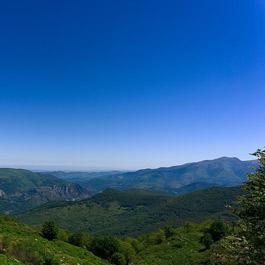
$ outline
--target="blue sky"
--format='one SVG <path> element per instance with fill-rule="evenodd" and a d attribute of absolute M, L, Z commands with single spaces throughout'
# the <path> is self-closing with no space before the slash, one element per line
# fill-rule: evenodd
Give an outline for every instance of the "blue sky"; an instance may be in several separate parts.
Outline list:
<path fill-rule="evenodd" d="M 236 156 L 242 159 L 252 159 L 248 154 L 265 145 L 265 82 L 265 5 L 263 0 L 224 0 L 220 1 L 204 0 L 181 0 L 87 1 L 83 0 L 73 1 L 17 1 L 0 2 L 0 165 L 41 168 L 76 169 L 133 169 L 147 167 L 167 166 L 223 156 Z"/>

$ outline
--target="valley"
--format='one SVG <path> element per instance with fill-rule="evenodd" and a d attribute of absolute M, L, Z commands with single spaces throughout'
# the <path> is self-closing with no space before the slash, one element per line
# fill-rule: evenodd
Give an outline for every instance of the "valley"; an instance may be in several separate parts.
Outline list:
<path fill-rule="evenodd" d="M 194 222 L 201 222 L 209 218 L 219 218 L 232 219 L 225 206 L 231 204 L 235 201 L 236 197 L 243 193 L 240 187 L 226 188 L 217 187 L 202 190 L 175 197 L 173 196 L 142 190 L 133 190 L 121 191 L 109 189 L 88 199 L 76 202 L 70 202 L 48 203 L 16 217 L 21 221 L 33 225 L 40 226 L 46 221 L 52 220 L 63 228 L 73 231 L 94 234 L 105 234 L 123 236 L 137 236 L 154 230 L 169 224 L 178 227 L 189 221 Z"/>
<path fill-rule="evenodd" d="M 64 172 L 56 173 L 54 177 L 49 171 L 43 173 L 20 169 L 0 168 L 0 182 L 1 188 L 0 209 L 3 214 L 0 217 L 0 262 L 4 265 L 105 265 L 109 264 L 120 265 L 195 265 L 216 264 L 222 243 L 226 239 L 226 235 L 236 233 L 239 216 L 229 208 L 238 208 L 238 198 L 249 196 L 244 187 L 248 172 L 259 172 L 258 161 L 243 161 L 233 158 L 221 158 L 168 168 L 150 169 L 124 173 L 116 172 L 110 175 L 106 172 L 97 174 L 85 172 L 79 179 L 77 172 L 67 173 L 67 178 Z M 101 182 L 108 183 L 102 192 L 95 184 Z"/>

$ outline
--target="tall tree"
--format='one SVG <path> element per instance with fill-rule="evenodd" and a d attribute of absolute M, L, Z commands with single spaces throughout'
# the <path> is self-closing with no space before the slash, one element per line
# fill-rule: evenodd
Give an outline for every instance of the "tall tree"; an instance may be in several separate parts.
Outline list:
<path fill-rule="evenodd" d="M 240 217 L 243 234 L 245 237 L 249 247 L 249 256 L 253 264 L 265 264 L 265 150 L 259 150 L 253 154 L 258 158 L 260 165 L 255 172 L 249 175 L 249 179 L 245 186 L 246 194 L 240 198 L 240 207 L 238 211 L 238 216 Z"/>
<path fill-rule="evenodd" d="M 233 235 L 229 236 L 220 242 L 215 248 L 213 252 L 213 256 L 214 264 L 235 265 L 265 265 L 265 150 L 258 149 L 253 155 L 257 157 L 259 164 L 259 166 L 254 173 L 249 174 L 248 179 L 244 186 L 245 191 L 244 195 L 239 198 L 239 207 L 235 211 L 239 218 L 239 222 Z"/>

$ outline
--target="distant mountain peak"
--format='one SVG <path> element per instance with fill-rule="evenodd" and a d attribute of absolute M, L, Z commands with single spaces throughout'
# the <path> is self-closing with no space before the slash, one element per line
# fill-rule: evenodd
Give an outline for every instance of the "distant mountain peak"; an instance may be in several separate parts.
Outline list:
<path fill-rule="evenodd" d="M 232 157 L 222 156 L 224 157 L 220 157 L 213 160 L 229 160 L 238 161 L 242 161 L 238 158 L 236 157 Z"/>
<path fill-rule="evenodd" d="M 247 175 L 252 172 L 255 165 L 252 161 L 242 161 L 236 157 L 227 157 L 223 156 L 212 160 L 207 160 L 196 162 L 170 167 L 162 167 L 155 169 L 145 169 L 116 175 L 111 177 L 95 178 L 87 181 L 86 186 L 97 192 L 109 188 L 121 189 L 138 188 L 155 191 L 159 191 L 177 193 L 182 193 L 188 191 L 197 190 L 203 187 L 220 186 L 235 186 L 241 184 L 247 180 Z"/>

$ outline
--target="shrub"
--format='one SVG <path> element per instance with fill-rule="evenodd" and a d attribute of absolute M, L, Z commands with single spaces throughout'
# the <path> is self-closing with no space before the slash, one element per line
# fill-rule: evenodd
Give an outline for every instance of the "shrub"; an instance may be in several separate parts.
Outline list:
<path fill-rule="evenodd" d="M 174 229 L 170 226 L 166 226 L 165 228 L 164 226 L 164 232 L 166 239 L 167 239 L 173 236 L 175 233 Z"/>
<path fill-rule="evenodd" d="M 205 233 L 203 237 L 202 237 L 200 242 L 203 244 L 204 244 L 205 248 L 208 249 L 209 249 L 211 245 L 212 245 L 214 241 L 211 234 L 209 233 Z"/>
<path fill-rule="evenodd" d="M 117 253 L 119 252 L 115 253 L 114 253 L 111 258 L 111 263 L 117 265 L 126 265 L 126 263 L 127 263 L 125 258 L 123 254 L 121 253 Z"/>
<path fill-rule="evenodd" d="M 99 257 L 110 260 L 110 259 L 114 253 L 119 252 L 120 248 L 120 246 L 119 242 L 116 238 L 109 236 L 100 236 L 94 238 L 91 243 L 90 250 L 92 253 Z"/>
<path fill-rule="evenodd" d="M 57 239 L 58 235 L 58 229 L 54 222 L 50 221 L 44 223 L 41 231 L 41 235 L 44 239 L 45 238 L 49 240 L 52 240 Z"/>
<path fill-rule="evenodd" d="M 131 242 L 131 244 L 136 253 L 140 252 L 142 250 L 143 246 L 143 244 L 137 240 L 135 239 L 134 238 Z"/>
<path fill-rule="evenodd" d="M 127 264 L 132 260 L 136 253 L 135 249 L 133 247 L 130 243 L 125 241 L 121 241 L 120 246 L 120 254 L 121 252 L 124 256 L 126 260 L 126 264 Z"/>
<path fill-rule="evenodd" d="M 71 235 L 70 235 L 69 239 L 69 243 L 74 245 L 80 247 L 84 246 L 84 237 L 82 233 L 75 233 Z"/>
<path fill-rule="evenodd" d="M 227 226 L 223 221 L 219 220 L 217 220 L 212 223 L 209 229 L 207 229 L 207 233 L 209 233 L 211 235 L 212 239 L 214 242 L 218 241 L 227 235 L 228 231 L 228 227 Z"/>
<path fill-rule="evenodd" d="M 60 263 L 52 257 L 50 256 L 47 257 L 46 256 L 43 264 L 44 265 L 60 265 Z"/>

